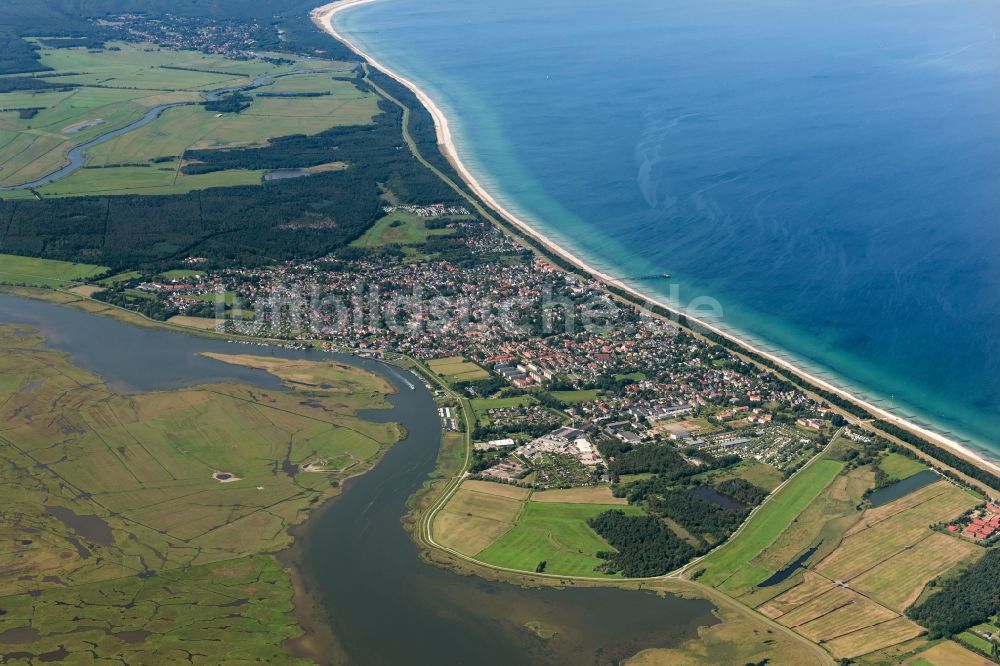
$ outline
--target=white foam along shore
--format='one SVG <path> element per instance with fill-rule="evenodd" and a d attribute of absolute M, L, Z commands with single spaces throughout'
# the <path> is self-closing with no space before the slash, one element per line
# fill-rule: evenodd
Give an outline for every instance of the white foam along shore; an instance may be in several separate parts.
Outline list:
<path fill-rule="evenodd" d="M 705 329 L 724 337 L 751 352 L 765 358 L 809 383 L 856 403 L 877 417 L 921 436 L 990 471 L 1000 473 L 1000 466 L 979 453 L 951 439 L 883 409 L 800 368 L 787 360 L 761 349 L 717 326 L 695 317 L 636 289 L 621 280 L 596 269 L 577 256 L 556 244 L 504 207 L 477 180 L 460 158 L 455 146 L 447 117 L 429 96 L 413 82 L 388 68 L 333 27 L 333 17 L 340 12 L 356 6 L 372 3 L 378 0 L 342 0 L 315 8 L 311 13 L 313 21 L 323 30 L 346 45 L 375 68 L 410 89 L 429 112 L 435 124 L 438 144 L 447 158 L 467 185 L 486 203 L 509 223 L 554 254 L 573 264 L 607 284 L 615 287 L 643 301 L 654 303 L 677 316 L 684 316 Z"/>

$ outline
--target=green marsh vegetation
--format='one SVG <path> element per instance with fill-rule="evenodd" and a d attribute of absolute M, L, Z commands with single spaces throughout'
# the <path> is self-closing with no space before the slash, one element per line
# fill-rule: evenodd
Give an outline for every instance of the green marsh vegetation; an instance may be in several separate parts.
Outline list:
<path fill-rule="evenodd" d="M 397 424 L 367 422 L 355 416 L 358 410 L 383 406 L 391 385 L 373 374 L 338 363 L 224 355 L 218 360 L 264 369 L 282 379 L 287 390 L 267 390 L 240 384 L 219 384 L 150 393 L 122 394 L 110 390 L 99 378 L 72 365 L 63 354 L 44 347 L 42 338 L 25 327 L 0 326 L 0 410 L 5 427 L 0 435 L 4 542 L 11 546 L 0 553 L 0 631 L 19 638 L 9 651 L 41 656 L 61 647 L 79 659 L 119 652 L 147 662 L 150 654 L 185 657 L 184 649 L 208 662 L 221 663 L 223 645 L 234 660 L 287 660 L 278 645 L 300 632 L 291 616 L 291 587 L 287 574 L 270 554 L 290 544 L 289 527 L 303 520 L 308 511 L 339 492 L 339 481 L 366 470 L 402 435 Z"/>

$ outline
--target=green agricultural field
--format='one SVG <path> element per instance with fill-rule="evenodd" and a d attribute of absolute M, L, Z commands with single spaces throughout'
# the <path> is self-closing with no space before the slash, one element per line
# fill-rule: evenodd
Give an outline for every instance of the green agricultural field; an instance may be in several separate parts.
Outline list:
<path fill-rule="evenodd" d="M 891 479 L 898 480 L 905 479 L 926 469 L 926 465 L 918 461 L 903 455 L 896 453 L 889 453 L 879 462 L 879 466 Z"/>
<path fill-rule="evenodd" d="M 369 124 L 378 112 L 377 97 L 345 78 L 346 64 L 312 59 L 279 66 L 261 60 L 237 61 L 214 55 L 124 43 L 110 45 L 118 50 L 58 49 L 40 47 L 41 62 L 58 73 L 68 73 L 57 81 L 72 87 L 68 90 L 0 93 L 0 186 L 21 184 L 41 177 L 65 165 L 69 149 L 139 119 L 150 107 L 170 103 L 187 104 L 164 111 L 155 121 L 87 150 L 85 166 L 110 168 L 79 170 L 62 180 L 37 189 L 38 197 L 52 197 L 88 194 L 174 194 L 212 187 L 260 184 L 262 172 L 251 170 L 192 176 L 180 173 L 185 152 L 190 149 L 212 149 L 267 144 L 271 138 L 296 134 L 315 134 L 336 126 Z M 275 76 L 268 83 L 253 90 L 251 105 L 240 114 L 210 112 L 201 105 L 207 91 L 250 84 L 258 76 Z M 33 118 L 21 119 L 16 109 L 40 108 Z M 14 199 L 32 196 L 29 192 L 11 191 L 1 196 Z M 276 97 L 272 95 L 312 93 L 317 96 Z"/>
<path fill-rule="evenodd" d="M 751 563 L 753 559 L 772 543 L 840 472 L 844 466 L 842 462 L 821 458 L 800 472 L 759 510 L 736 537 L 697 565 L 698 570 L 704 570 L 698 581 L 731 592 L 745 589 L 767 578 L 773 571 Z"/>
<path fill-rule="evenodd" d="M 288 574 L 272 556 L 256 556 L 158 573 L 147 579 L 129 577 L 88 584 L 69 589 L 53 588 L 36 596 L 22 595 L 0 598 L 0 634 L 10 631 L 28 640 L 3 643 L 6 652 L 21 652 L 39 656 L 38 661 L 53 661 L 64 649 L 73 663 L 121 663 L 142 664 L 187 662 L 189 654 L 197 654 L 203 663 L 309 663 L 293 659 L 279 646 L 302 633 L 292 616 L 291 581 Z"/>
<path fill-rule="evenodd" d="M 116 284 L 127 282 L 134 279 L 142 276 L 142 273 L 135 271 L 126 271 L 128 272 L 118 273 L 97 281 L 98 284 L 105 286 L 112 286 Z"/>
<path fill-rule="evenodd" d="M 586 521 L 610 509 L 622 510 L 630 514 L 641 515 L 642 511 L 636 506 L 569 503 L 546 503 L 529 501 L 520 516 L 516 525 L 495 543 L 477 554 L 477 559 L 494 565 L 533 572 L 541 561 L 546 561 L 545 573 L 584 576 L 605 577 L 593 570 L 604 562 L 595 554 L 613 549 L 605 540 L 587 525 Z"/>
<path fill-rule="evenodd" d="M 25 257 L 13 255 L 0 254 L 0 283 L 14 284 L 41 287 L 58 287 L 69 286 L 76 282 L 84 281 L 94 276 L 105 272 L 108 268 L 87 264 Z"/>
<path fill-rule="evenodd" d="M 571 405 L 591 401 L 597 398 L 600 393 L 598 389 L 591 389 L 587 390 L 551 391 L 552 395 L 563 402 Z"/>
<path fill-rule="evenodd" d="M 428 219 L 403 211 L 395 211 L 378 220 L 375 225 L 357 239 L 350 244 L 354 247 L 367 248 L 381 247 L 388 245 L 413 246 L 426 242 L 429 237 L 451 234 L 452 230 L 447 228 L 435 229 L 426 228 Z M 411 251 L 412 256 L 418 256 Z"/>
<path fill-rule="evenodd" d="M 165 271 L 159 274 L 159 277 L 169 280 L 182 280 L 197 276 L 204 275 L 205 271 L 201 270 L 183 269 L 175 269 L 173 270 Z"/>
<path fill-rule="evenodd" d="M 956 639 L 987 654 L 992 654 L 993 645 L 991 640 L 985 638 L 983 634 L 990 634 L 994 636 L 994 640 L 1000 640 L 1000 621 L 993 617 L 993 621 L 977 625 L 959 634 Z"/>
<path fill-rule="evenodd" d="M 492 409 L 509 408 L 529 405 L 535 402 L 533 398 L 526 395 L 503 398 L 481 399 L 472 399 L 471 402 L 472 409 L 478 420 L 486 419 L 488 410 Z"/>
<path fill-rule="evenodd" d="M 647 379 L 646 373 L 641 372 L 637 371 L 632 373 L 624 374 L 619 374 L 615 375 L 615 379 L 620 381 L 625 380 L 641 381 Z"/>
<path fill-rule="evenodd" d="M 985 653 L 989 654 L 991 651 L 993 646 L 991 642 L 980 635 L 972 631 L 965 631 L 956 636 L 957 640 L 966 645 Z"/>
<path fill-rule="evenodd" d="M 768 464 L 749 458 L 720 472 L 708 472 L 708 477 L 715 483 L 734 478 L 741 478 L 758 487 L 770 492 L 783 482 L 784 476 L 781 471 Z"/>
<path fill-rule="evenodd" d="M 94 194 L 111 195 L 136 194 L 179 194 L 212 187 L 224 187 L 261 184 L 264 172 L 259 170 L 228 170 L 196 175 L 183 174 L 179 170 L 179 162 L 141 166 L 94 168 L 85 167 L 54 183 L 37 190 L 44 197 L 78 196 Z"/>

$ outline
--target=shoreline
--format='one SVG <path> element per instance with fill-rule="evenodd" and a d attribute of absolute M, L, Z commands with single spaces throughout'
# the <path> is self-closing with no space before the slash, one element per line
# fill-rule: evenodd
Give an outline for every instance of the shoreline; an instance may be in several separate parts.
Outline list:
<path fill-rule="evenodd" d="M 884 409 L 804 370 L 780 356 L 767 352 L 724 329 L 679 310 L 665 302 L 642 292 L 623 281 L 595 268 L 576 255 L 557 244 L 501 205 L 475 177 L 462 161 L 453 140 L 448 119 L 427 93 L 412 81 L 391 70 L 338 31 L 333 25 L 333 17 L 341 11 L 378 0 L 343 0 L 318 7 L 310 13 L 314 23 L 331 36 L 344 44 L 375 68 L 411 90 L 433 119 L 439 148 L 465 184 L 485 203 L 510 224 L 546 249 L 563 260 L 590 274 L 596 279 L 647 303 L 651 303 L 678 317 L 683 316 L 700 327 L 724 338 L 744 349 L 764 358 L 806 382 L 854 403 L 880 419 L 916 434 L 993 473 L 1000 473 L 1000 465 L 988 458 L 982 453 L 969 448 L 960 443 Z"/>

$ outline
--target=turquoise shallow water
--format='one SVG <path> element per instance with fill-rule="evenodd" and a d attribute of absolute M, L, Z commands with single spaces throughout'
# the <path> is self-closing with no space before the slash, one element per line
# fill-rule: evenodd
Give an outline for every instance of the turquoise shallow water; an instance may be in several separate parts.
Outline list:
<path fill-rule="evenodd" d="M 682 306 L 707 295 L 724 307 L 723 324 L 881 402 L 885 406 L 1000 455 L 1000 348 L 994 340 L 1000 319 L 1000 5 L 980 0 L 965 2 L 869 0 L 822 4 L 803 0 L 725 1 L 484 0 L 383 0 L 338 14 L 337 26 L 389 67 L 418 82 L 451 117 L 461 157 L 502 202 L 544 232 L 608 272 L 625 277 L 670 271 Z M 667 282 L 638 285 L 668 295 Z"/>

